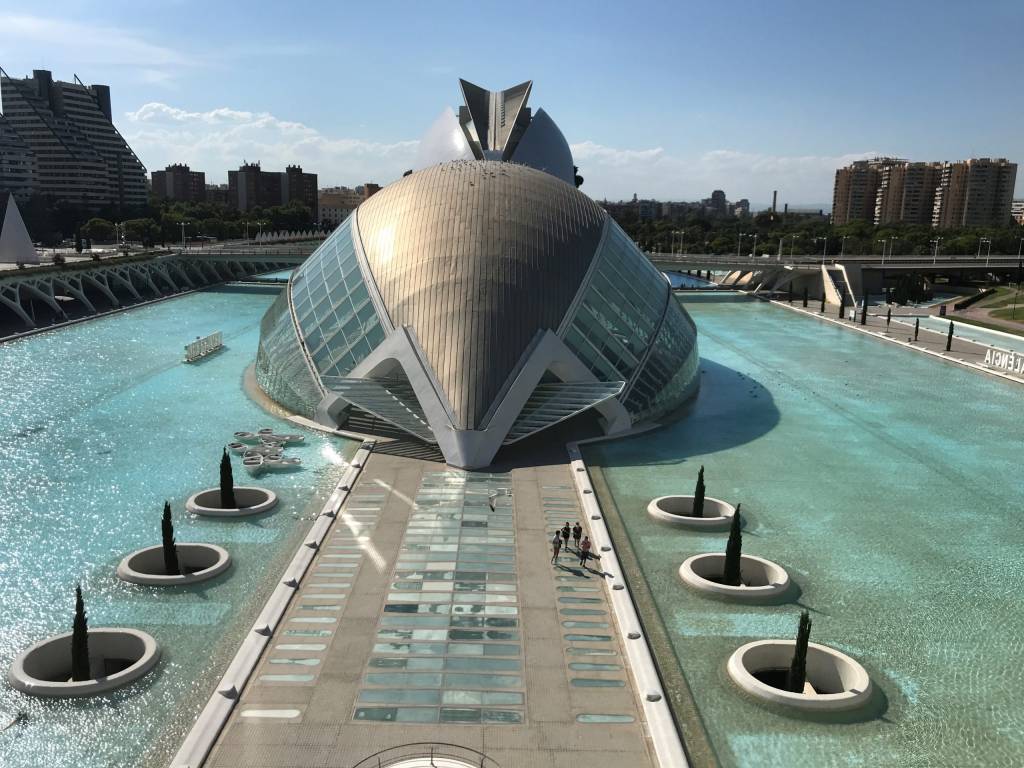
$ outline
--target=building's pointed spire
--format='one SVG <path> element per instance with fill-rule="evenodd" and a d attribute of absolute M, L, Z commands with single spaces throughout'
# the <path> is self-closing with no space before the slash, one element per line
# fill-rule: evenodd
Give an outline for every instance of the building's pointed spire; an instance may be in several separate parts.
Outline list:
<path fill-rule="evenodd" d="M 483 159 L 508 159 L 530 116 L 526 107 L 533 81 L 526 81 L 503 91 L 490 91 L 460 78 L 460 84 L 466 106 L 460 113 L 460 121 L 476 157 Z M 513 131 L 521 121 L 518 131 Z"/>

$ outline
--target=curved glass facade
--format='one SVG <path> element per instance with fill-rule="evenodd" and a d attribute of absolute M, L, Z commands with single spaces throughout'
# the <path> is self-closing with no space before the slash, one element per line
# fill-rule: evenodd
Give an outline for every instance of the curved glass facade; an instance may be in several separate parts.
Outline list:
<path fill-rule="evenodd" d="M 284 288 L 261 320 L 261 329 L 255 369 L 257 381 L 262 389 L 273 399 L 296 413 L 312 418 L 316 407 L 322 398 L 320 387 L 314 380 L 303 354 L 288 304 L 288 289 Z"/>
<path fill-rule="evenodd" d="M 663 323 L 656 337 L 649 356 L 629 391 L 624 404 L 635 421 L 655 419 L 674 409 L 697 389 L 698 381 L 699 355 L 696 350 L 697 346 L 696 327 L 687 313 L 672 299 L 667 309 Z"/>
<path fill-rule="evenodd" d="M 321 376 L 343 376 L 349 372 L 385 339 L 385 333 L 372 302 L 356 256 L 352 230 L 353 216 L 349 216 L 296 272 L 289 284 L 297 322 L 314 365 Z"/>
<path fill-rule="evenodd" d="M 635 422 L 656 417 L 674 408 L 695 390 L 698 361 L 695 326 L 682 308 L 672 299 L 671 288 L 666 279 L 641 252 L 617 224 L 609 222 L 609 230 L 598 254 L 597 261 L 565 336 L 565 342 L 586 366 L 602 381 L 623 380 L 630 382 L 623 403 Z"/>
<path fill-rule="evenodd" d="M 567 345 L 600 380 L 630 380 L 639 366 L 660 323 L 670 296 L 670 288 L 663 275 L 638 251 L 633 243 L 617 224 L 609 222 L 609 230 L 596 259 L 596 265 L 564 339 Z"/>

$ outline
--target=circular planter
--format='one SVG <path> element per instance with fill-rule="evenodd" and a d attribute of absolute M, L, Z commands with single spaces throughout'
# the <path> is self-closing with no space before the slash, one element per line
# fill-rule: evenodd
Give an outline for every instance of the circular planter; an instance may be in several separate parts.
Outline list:
<path fill-rule="evenodd" d="M 91 673 L 97 676 L 92 680 L 71 682 L 71 632 L 47 638 L 35 644 L 17 656 L 8 672 L 8 680 L 13 687 L 27 694 L 46 697 L 75 697 L 96 695 L 128 684 L 147 674 L 156 664 L 161 652 L 154 638 L 145 632 L 126 628 L 98 628 L 88 632 Z"/>
<path fill-rule="evenodd" d="M 161 545 L 152 546 L 138 550 L 125 557 L 120 563 L 117 569 L 117 576 L 125 581 L 137 584 L 160 586 L 171 586 L 192 584 L 213 578 L 224 572 L 229 567 L 231 559 L 229 553 L 220 546 L 203 543 L 178 543 L 176 549 L 179 566 L 184 573 L 179 575 L 167 574 L 164 566 L 163 549 Z"/>
<path fill-rule="evenodd" d="M 648 504 L 647 511 L 653 518 L 673 525 L 702 530 L 724 530 L 729 528 L 735 507 L 721 500 L 710 497 L 705 497 L 702 517 L 691 517 L 694 496 L 666 496 L 655 498 Z"/>
<path fill-rule="evenodd" d="M 794 640 L 765 640 L 748 643 L 736 650 L 728 660 L 727 669 L 729 676 L 741 689 L 760 700 L 813 712 L 825 712 L 855 709 L 867 703 L 872 693 L 871 680 L 865 669 L 854 659 L 830 647 L 814 643 L 808 645 L 806 672 L 807 686 L 804 693 L 793 693 L 763 682 L 756 676 L 763 673 L 784 672 L 790 667 L 795 647 Z"/>
<path fill-rule="evenodd" d="M 192 495 L 186 503 L 186 509 L 193 514 L 216 517 L 239 517 L 257 514 L 268 511 L 277 505 L 278 501 L 277 495 L 268 489 L 252 486 L 235 486 L 234 491 L 236 502 L 240 505 L 236 508 L 226 508 L 220 507 L 221 499 L 219 488 L 209 488 Z"/>
<path fill-rule="evenodd" d="M 790 583 L 788 574 L 783 567 L 771 561 L 751 555 L 741 554 L 740 575 L 744 586 L 732 586 L 716 582 L 724 574 L 725 558 L 724 553 L 707 553 L 692 556 L 682 563 L 678 572 L 681 579 L 691 588 L 710 594 L 738 600 L 753 602 L 777 598 L 788 590 Z"/>

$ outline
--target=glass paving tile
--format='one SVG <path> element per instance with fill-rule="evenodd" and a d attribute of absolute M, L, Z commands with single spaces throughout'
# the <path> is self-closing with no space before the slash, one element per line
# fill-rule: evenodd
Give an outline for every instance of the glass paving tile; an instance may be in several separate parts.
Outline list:
<path fill-rule="evenodd" d="M 568 666 L 572 671 L 621 671 L 622 667 L 617 664 L 594 663 L 584 662 L 570 662 Z"/>
<path fill-rule="evenodd" d="M 518 672 L 522 669 L 521 662 L 517 659 L 501 659 L 478 657 L 448 657 L 443 660 L 443 668 L 450 671 L 473 672 Z"/>
<path fill-rule="evenodd" d="M 635 722 L 635 718 L 631 715 L 615 714 L 598 714 L 582 713 L 577 715 L 576 720 L 581 723 L 601 724 L 622 723 L 631 723 Z"/>
<path fill-rule="evenodd" d="M 333 630 L 321 629 L 286 629 L 283 634 L 287 636 L 306 637 L 328 637 L 333 635 Z"/>
<path fill-rule="evenodd" d="M 442 695 L 440 690 L 400 689 L 396 690 L 386 689 L 369 689 L 361 691 L 358 697 L 358 702 L 393 704 L 432 704 L 437 705 L 442 703 Z"/>
<path fill-rule="evenodd" d="M 625 682 L 621 680 L 591 679 L 590 678 L 572 678 L 570 681 L 571 685 L 578 687 L 624 687 Z"/>
<path fill-rule="evenodd" d="M 612 636 L 608 635 L 584 634 L 567 634 L 563 636 L 567 640 L 577 642 L 607 642 L 612 640 Z"/>
<path fill-rule="evenodd" d="M 570 655 L 594 655 L 613 656 L 618 654 L 614 649 L 610 649 L 597 647 L 570 647 L 566 649 L 566 653 Z"/>
<path fill-rule="evenodd" d="M 266 674 L 258 676 L 261 682 L 309 682 L 315 679 L 315 675 L 309 674 Z"/>

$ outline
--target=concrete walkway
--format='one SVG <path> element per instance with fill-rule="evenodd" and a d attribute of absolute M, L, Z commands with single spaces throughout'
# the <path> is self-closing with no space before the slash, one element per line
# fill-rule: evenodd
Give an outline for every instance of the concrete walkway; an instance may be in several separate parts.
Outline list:
<path fill-rule="evenodd" d="M 542 768 L 558 766 L 655 766 L 655 761 L 599 571 L 577 568 L 577 559 L 563 553 L 559 566 L 551 566 L 550 531 L 567 520 L 584 524 L 567 464 L 514 468 L 502 473 L 462 472 L 416 458 L 373 453 L 279 628 L 205 765 L 209 766 L 346 767 L 377 751 L 412 742 L 447 742 L 478 750 L 505 768 Z"/>

